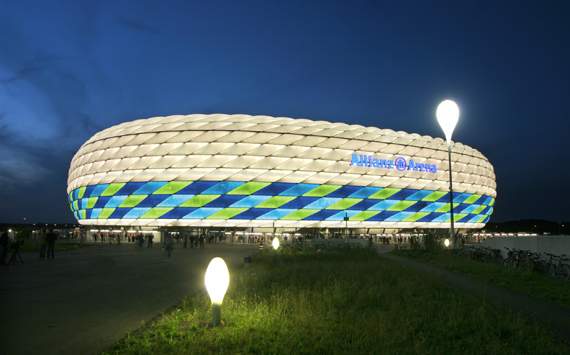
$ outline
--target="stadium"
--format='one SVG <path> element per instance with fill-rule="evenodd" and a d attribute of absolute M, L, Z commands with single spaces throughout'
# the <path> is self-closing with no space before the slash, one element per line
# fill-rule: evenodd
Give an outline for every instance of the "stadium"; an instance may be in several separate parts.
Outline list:
<path fill-rule="evenodd" d="M 283 117 L 215 114 L 193 114 L 141 119 L 123 123 L 98 132 L 80 147 L 71 162 L 67 189 L 70 208 L 80 224 L 88 226 L 157 228 L 162 227 L 191 227 L 224 229 L 309 228 L 326 229 L 330 228 L 400 230 L 448 228 L 450 220 L 449 187 L 447 145 L 443 139 L 372 127 Z M 495 174 L 492 165 L 478 150 L 454 141 L 452 157 L 454 222 L 457 228 L 467 229 L 482 228 L 492 215 L 496 194 Z"/>

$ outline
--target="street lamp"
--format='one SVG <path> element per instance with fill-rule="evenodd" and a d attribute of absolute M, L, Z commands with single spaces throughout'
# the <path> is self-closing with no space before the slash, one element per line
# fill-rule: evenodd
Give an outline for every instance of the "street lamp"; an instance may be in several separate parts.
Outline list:
<path fill-rule="evenodd" d="M 447 100 L 441 101 L 436 110 L 436 118 L 445 135 L 448 149 L 449 171 L 449 188 L 450 220 L 450 237 L 454 242 L 454 245 L 458 245 L 455 242 L 456 241 L 454 227 L 453 195 L 452 172 L 451 150 L 452 146 L 452 134 L 459 120 L 460 112 L 458 105 L 452 100 Z"/>
<path fill-rule="evenodd" d="M 229 285 L 229 271 L 223 259 L 219 257 L 215 257 L 210 262 L 207 268 L 205 276 L 205 285 L 211 300 L 212 304 L 213 321 L 212 325 L 217 327 L 220 323 L 221 317 L 221 305 L 224 297 Z"/>

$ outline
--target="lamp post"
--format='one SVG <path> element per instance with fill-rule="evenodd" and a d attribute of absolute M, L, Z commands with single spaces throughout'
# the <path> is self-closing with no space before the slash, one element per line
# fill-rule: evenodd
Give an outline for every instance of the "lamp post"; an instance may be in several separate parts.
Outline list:
<path fill-rule="evenodd" d="M 449 175 L 449 191 L 450 217 L 450 237 L 453 241 L 453 245 L 456 246 L 456 241 L 454 227 L 453 195 L 452 168 L 451 154 L 452 144 L 452 134 L 458 122 L 460 113 L 458 105 L 453 100 L 443 100 L 438 106 L 436 110 L 436 118 L 445 135 L 448 149 Z"/>
<path fill-rule="evenodd" d="M 348 242 L 349 237 L 348 234 L 348 222 L 349 218 L 347 214 L 347 212 L 345 212 L 345 218 L 344 216 L 345 226 L 345 237 Z"/>

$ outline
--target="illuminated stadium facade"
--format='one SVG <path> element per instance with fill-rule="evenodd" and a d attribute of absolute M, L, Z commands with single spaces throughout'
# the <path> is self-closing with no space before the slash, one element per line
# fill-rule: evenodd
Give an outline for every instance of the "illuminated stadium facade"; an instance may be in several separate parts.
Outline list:
<path fill-rule="evenodd" d="M 450 216 L 447 147 L 443 139 L 371 127 L 280 117 L 214 114 L 210 115 L 197 114 L 150 118 L 123 123 L 97 133 L 82 146 L 72 160 L 68 180 L 69 205 L 80 224 L 87 225 L 160 227 L 174 226 L 248 228 L 273 227 L 296 228 L 449 228 Z M 454 220 L 457 228 L 482 228 L 492 214 L 496 189 L 493 167 L 479 151 L 460 143 L 453 143 Z"/>

